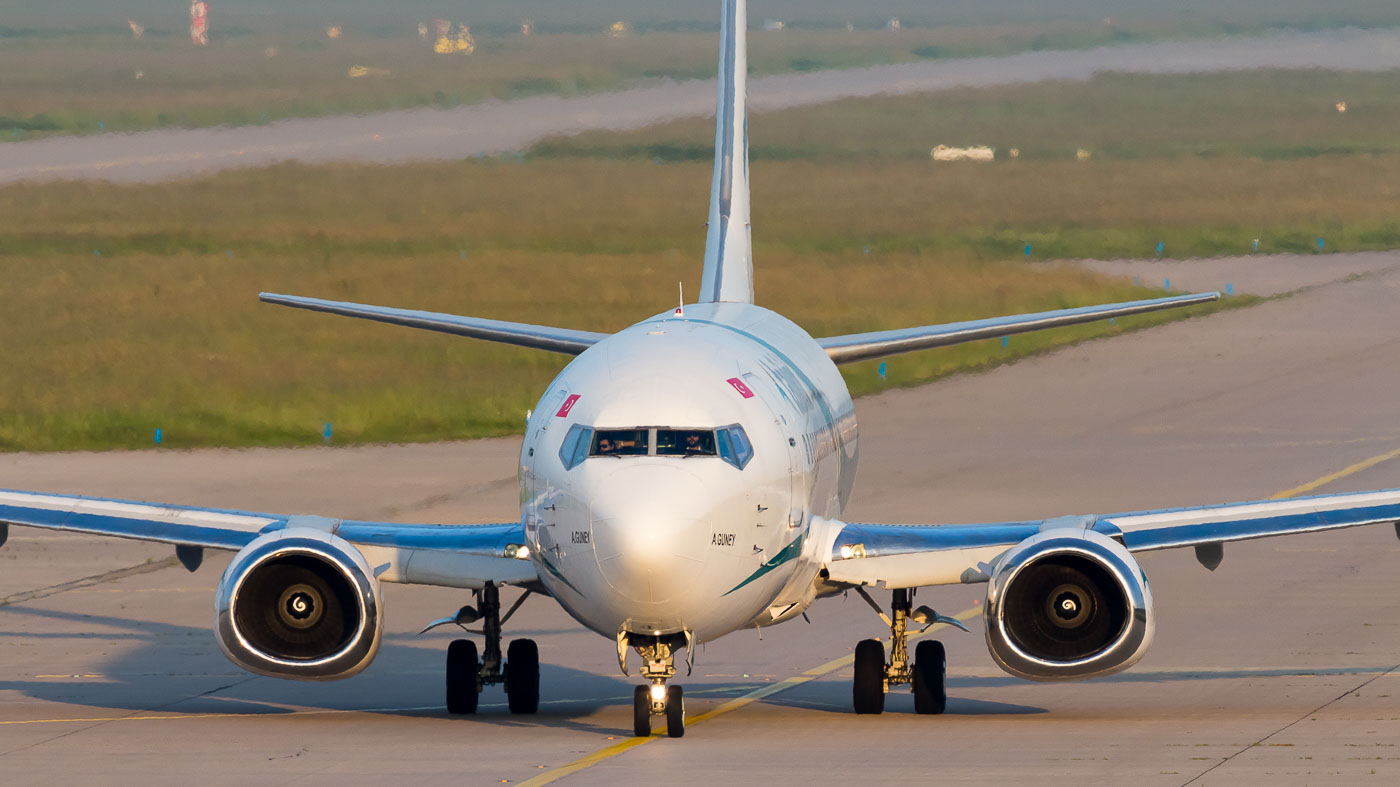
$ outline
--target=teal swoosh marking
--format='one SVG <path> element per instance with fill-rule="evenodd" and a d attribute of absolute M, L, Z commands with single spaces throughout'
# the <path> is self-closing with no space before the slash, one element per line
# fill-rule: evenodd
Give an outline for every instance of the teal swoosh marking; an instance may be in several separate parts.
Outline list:
<path fill-rule="evenodd" d="M 541 562 L 549 572 L 552 575 L 558 579 L 577 594 L 584 598 L 584 595 L 544 556 L 543 552 L 539 552 L 539 556 Z"/>
<path fill-rule="evenodd" d="M 723 595 L 729 595 L 770 572 L 779 566 L 796 558 L 800 555 L 805 532 L 763 564 L 750 576 Z"/>

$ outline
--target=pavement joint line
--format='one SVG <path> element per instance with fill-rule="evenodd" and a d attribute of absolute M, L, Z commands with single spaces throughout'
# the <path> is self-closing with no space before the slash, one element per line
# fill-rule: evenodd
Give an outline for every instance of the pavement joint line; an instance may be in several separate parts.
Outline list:
<path fill-rule="evenodd" d="M 1242 754 L 1260 746 L 1273 737 L 1291 728 L 1306 718 L 1310 717 L 1349 695 L 1360 690 L 1380 678 L 1394 673 L 1400 669 L 1399 664 L 1381 673 L 1369 677 L 1359 685 L 1347 691 L 1240 749 L 1211 766 L 1184 783 L 1182 787 L 1198 782 L 1210 773 L 1230 762 Z M 1284 499 L 1307 493 L 1346 477 L 1365 470 L 1400 456 L 1400 448 L 1392 451 L 1361 461 L 1333 473 L 1325 475 L 1306 483 L 1273 495 L 1270 499 Z"/>
<path fill-rule="evenodd" d="M 0 721 L 0 725 L 75 724 L 99 724 L 117 721 L 185 720 L 209 718 L 364 713 L 435 709 L 437 705 L 409 708 L 341 709 L 298 710 L 290 713 L 222 713 L 143 715 L 139 713 L 116 717 L 12 720 Z M 849 665 L 854 661 L 854 654 L 849 654 L 779 682 L 761 687 L 690 719 L 690 725 L 697 724 L 741 708 L 760 700 L 804 684 Z M 19 593 L 0 599 L 0 606 L 26 602 L 131 576 L 153 572 L 177 565 L 179 561 L 171 557 L 43 588 Z M 662 737 L 661 732 L 645 738 L 630 738 L 526 781 L 522 785 L 545 785 Z M 1360 675 L 1368 678 L 1364 682 L 1215 764 L 1185 784 L 1191 784 L 1240 755 L 1382 677 L 1400 677 L 1400 664 L 1385 671 Z M 1282 499 L 1306 493 L 1400 456 L 1400 448 L 1362 461 L 1309 482 L 1273 495 L 1269 499 Z M 981 606 L 974 606 L 953 616 L 960 620 L 965 620 L 981 612 Z M 910 634 L 911 640 L 944 628 L 946 624 L 939 624 L 927 630 Z"/>
<path fill-rule="evenodd" d="M 686 727 L 690 727 L 744 707 L 760 700 L 807 683 L 853 663 L 855 654 L 849 654 L 779 682 L 761 687 L 687 720 Z M 559 767 L 522 782 L 519 787 L 540 787 L 581 771 L 640 746 L 663 737 L 664 733 L 654 731 L 651 736 L 642 738 L 632 737 L 597 751 L 571 763 Z M 966 620 L 979 614 L 983 608 L 979 605 L 975 605 L 953 616 L 959 620 Z M 911 633 L 908 638 L 912 640 L 950 626 L 940 623 L 923 631 Z"/>
<path fill-rule="evenodd" d="M 161 560 L 144 563 L 47 587 L 17 593 L 0 599 L 0 607 L 37 600 L 69 591 L 82 589 L 132 576 L 154 572 L 178 565 L 178 559 L 173 556 Z"/>
<path fill-rule="evenodd" d="M 1393 674 L 1400 669 L 1400 663 L 1380 674 L 1372 676 L 1358 685 L 1344 691 L 1339 695 L 1300 716 L 1287 724 L 1275 730 L 1222 759 L 1182 785 L 1184 787 L 1197 782 L 1213 771 L 1225 765 L 1246 752 L 1264 745 L 1270 739 L 1284 732 L 1308 718 L 1312 717 L 1348 696 L 1360 691 L 1373 682 L 1384 676 Z"/>

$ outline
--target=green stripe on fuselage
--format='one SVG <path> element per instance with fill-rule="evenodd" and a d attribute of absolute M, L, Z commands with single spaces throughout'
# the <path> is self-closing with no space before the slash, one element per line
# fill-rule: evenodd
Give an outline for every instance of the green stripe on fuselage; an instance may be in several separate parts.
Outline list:
<path fill-rule="evenodd" d="M 583 597 L 584 595 L 546 558 L 540 553 L 540 560 L 550 574 L 558 579 L 577 594 Z"/>
<path fill-rule="evenodd" d="M 763 564 L 750 576 L 723 595 L 727 596 L 775 569 L 779 566 L 796 558 L 800 555 L 802 548 L 803 536 L 800 536 Z"/>

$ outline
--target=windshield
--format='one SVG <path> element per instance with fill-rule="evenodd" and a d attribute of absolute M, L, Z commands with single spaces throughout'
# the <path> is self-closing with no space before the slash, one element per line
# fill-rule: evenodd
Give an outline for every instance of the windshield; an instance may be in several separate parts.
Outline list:
<path fill-rule="evenodd" d="M 648 454 L 648 445 L 649 429 L 621 429 L 619 430 L 600 430 L 595 433 L 590 456 L 631 456 Z"/>
<path fill-rule="evenodd" d="M 633 456 L 694 457 L 717 457 L 742 471 L 753 456 L 753 449 L 741 425 L 736 424 L 716 429 L 696 428 L 648 427 L 594 430 L 580 425 L 573 425 L 561 443 L 559 457 L 565 469 L 571 469 L 588 457 L 629 457 Z"/>
<path fill-rule="evenodd" d="M 656 453 L 660 456 L 712 456 L 716 455 L 715 442 L 715 434 L 713 430 L 693 429 L 666 429 L 658 428 L 656 432 Z"/>

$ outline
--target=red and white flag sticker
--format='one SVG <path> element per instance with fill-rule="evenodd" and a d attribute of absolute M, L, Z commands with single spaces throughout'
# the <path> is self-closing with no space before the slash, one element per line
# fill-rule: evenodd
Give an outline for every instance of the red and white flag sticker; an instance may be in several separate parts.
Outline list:
<path fill-rule="evenodd" d="M 727 381 L 744 399 L 753 398 L 754 394 L 739 377 L 729 378 Z"/>
<path fill-rule="evenodd" d="M 567 397 L 556 414 L 556 417 L 564 418 L 568 416 L 572 408 L 577 402 L 581 398 L 579 394 L 573 394 Z"/>

